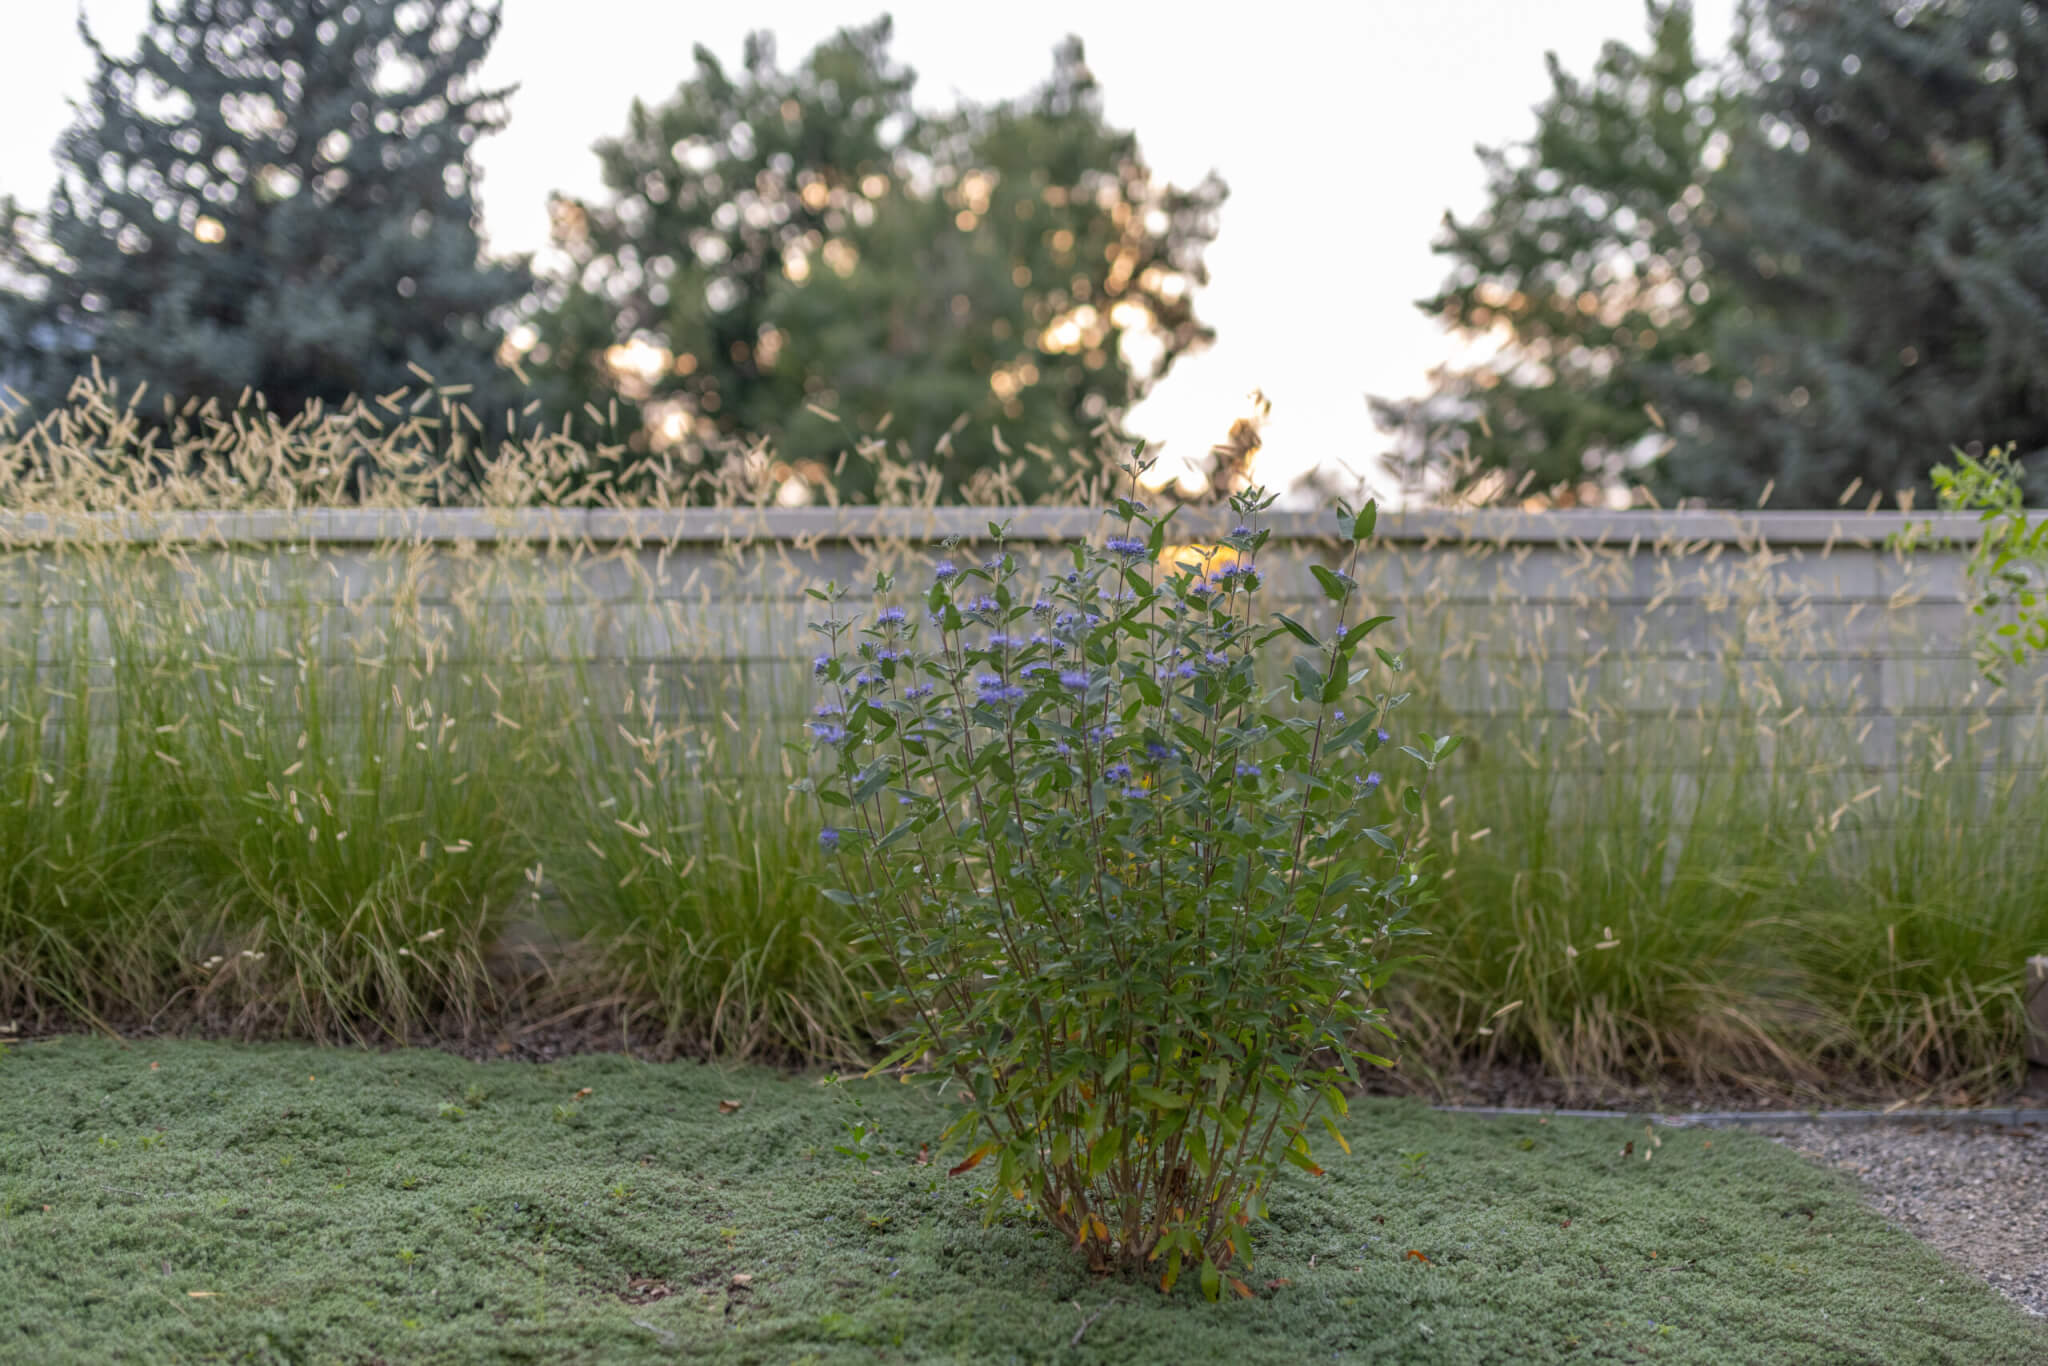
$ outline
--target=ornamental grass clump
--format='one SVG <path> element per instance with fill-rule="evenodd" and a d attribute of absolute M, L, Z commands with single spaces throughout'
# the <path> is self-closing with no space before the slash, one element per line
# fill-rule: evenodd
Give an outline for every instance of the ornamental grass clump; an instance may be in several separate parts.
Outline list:
<path fill-rule="evenodd" d="M 1234 498 L 1236 524 L 1203 565 L 1162 564 L 1170 519 L 1123 498 L 1102 544 L 1072 547 L 1071 567 L 1038 582 L 990 524 L 993 553 L 977 564 L 953 547 L 914 606 L 896 600 L 892 575 L 875 579 L 875 608 L 860 621 L 838 584 L 811 593 L 827 605 L 808 747 L 821 757 L 797 787 L 821 804 L 828 897 L 849 908 L 887 966 L 905 1025 L 882 1064 L 936 1079 L 963 1104 L 945 1139 L 967 1150 L 955 1174 L 981 1167 L 1104 1270 L 1157 1267 L 1164 1291 L 1191 1265 L 1212 1299 L 1252 1260 L 1249 1231 L 1280 1160 L 1320 1175 L 1309 1141 L 1318 1121 L 1340 1147 L 1345 1083 L 1387 1060 L 1361 1045 L 1392 1035 L 1380 998 L 1424 886 L 1417 833 L 1429 778 L 1458 741 L 1421 735 L 1396 743 L 1401 657 L 1366 642 L 1389 618 L 1358 613 L 1354 574 L 1376 512 L 1338 507 L 1350 572 L 1311 567 L 1329 603 L 1323 628 L 1260 608 L 1263 494 Z M 1260 653 L 1284 645 L 1298 652 L 1276 688 Z"/>

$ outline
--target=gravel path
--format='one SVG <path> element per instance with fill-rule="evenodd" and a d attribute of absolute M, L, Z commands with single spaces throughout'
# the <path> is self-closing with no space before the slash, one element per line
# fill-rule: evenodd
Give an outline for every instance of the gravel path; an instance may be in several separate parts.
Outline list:
<path fill-rule="evenodd" d="M 1945 1127 L 1922 1124 L 1855 1126 L 1790 1123 L 1759 1130 L 1814 1159 L 1857 1175 L 1874 1209 L 1979 1275 L 2030 1313 L 2048 1316 L 2048 1125 Z"/>

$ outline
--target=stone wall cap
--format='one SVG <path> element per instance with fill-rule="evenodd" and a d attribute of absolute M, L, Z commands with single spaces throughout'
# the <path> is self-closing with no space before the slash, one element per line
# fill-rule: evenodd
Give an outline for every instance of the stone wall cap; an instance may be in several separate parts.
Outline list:
<path fill-rule="evenodd" d="M 800 545 L 873 541 L 937 542 L 952 537 L 986 543 L 991 522 L 1005 523 L 1008 538 L 1022 542 L 1064 542 L 1115 532 L 1118 523 L 1102 511 L 1085 507 L 951 508 L 864 507 L 625 509 L 489 508 L 322 508 L 56 514 L 0 510 L 0 547 L 28 543 L 128 541 L 250 545 L 499 542 L 633 544 L 732 543 L 771 539 Z M 1882 548 L 1888 537 L 1911 526 L 1931 524 L 1939 538 L 1974 544 L 1983 529 L 1976 515 L 1840 511 L 1468 510 L 1432 508 L 1381 512 L 1378 539 L 1392 545 L 1544 545 L 1611 550 L 1800 547 Z M 1338 540 L 1331 512 L 1270 513 L 1259 522 L 1282 541 Z M 1214 540 L 1234 521 L 1227 508 L 1189 507 L 1177 513 L 1171 525 L 1183 540 Z"/>

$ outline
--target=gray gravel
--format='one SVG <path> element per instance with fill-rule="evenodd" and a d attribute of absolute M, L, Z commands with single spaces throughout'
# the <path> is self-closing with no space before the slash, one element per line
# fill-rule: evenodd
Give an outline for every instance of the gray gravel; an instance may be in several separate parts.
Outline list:
<path fill-rule="evenodd" d="M 1980 1276 L 2033 1315 L 2048 1315 L 2048 1125 L 1944 1127 L 1921 1123 L 1849 1127 L 1811 1123 L 1786 1123 L 1757 1129 L 1816 1160 L 1856 1175 L 1874 1209 Z"/>

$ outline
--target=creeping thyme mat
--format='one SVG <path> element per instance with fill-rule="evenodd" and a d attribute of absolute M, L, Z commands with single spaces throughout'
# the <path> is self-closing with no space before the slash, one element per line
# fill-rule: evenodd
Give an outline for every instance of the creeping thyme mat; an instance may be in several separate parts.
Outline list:
<path fill-rule="evenodd" d="M 1405 1102 L 1359 1102 L 1344 1128 L 1354 1155 L 1328 1154 L 1326 1177 L 1286 1173 L 1246 1281 L 1256 1298 L 1206 1304 L 1190 1281 L 1168 1300 L 1146 1283 L 1101 1279 L 1012 1208 L 985 1230 L 982 1172 L 947 1178 L 942 1154 L 920 1152 L 943 1118 L 915 1088 L 596 1056 L 547 1065 L 467 1062 L 444 1054 L 70 1038 L 10 1049 L 0 1070 L 0 1361 L 769 1362 L 1303 1362 L 1308 1361 L 2037 1362 L 2048 1359 L 2048 1332 L 1862 1206 L 1851 1184 L 1755 1134 L 1661 1130 L 1623 1123 L 1449 1118 Z"/>

